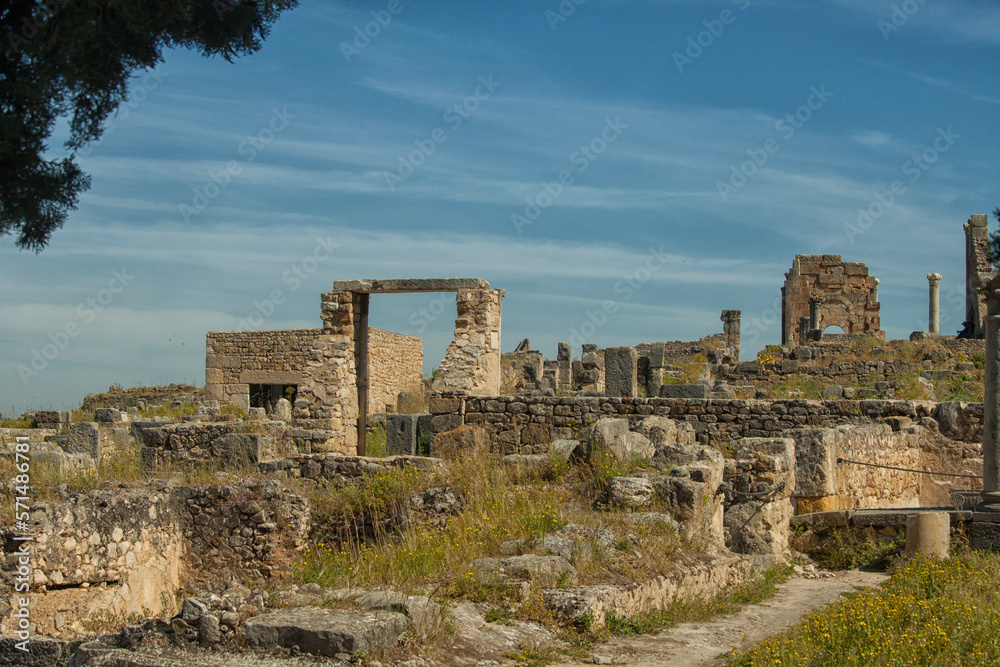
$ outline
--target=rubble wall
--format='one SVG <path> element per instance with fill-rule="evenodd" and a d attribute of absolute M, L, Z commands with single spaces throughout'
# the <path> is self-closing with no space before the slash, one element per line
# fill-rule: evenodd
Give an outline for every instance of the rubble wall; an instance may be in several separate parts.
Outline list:
<path fill-rule="evenodd" d="M 168 615 L 176 611 L 176 593 L 185 586 L 220 591 L 229 584 L 286 573 L 291 551 L 302 544 L 308 530 L 308 505 L 302 497 L 280 487 L 276 481 L 250 482 L 229 486 L 169 487 L 162 481 L 152 481 L 147 487 L 132 489 L 102 489 L 68 495 L 64 500 L 32 503 L 27 533 L 34 538 L 30 544 L 30 620 L 34 625 L 33 634 L 61 637 L 79 636 L 93 631 L 93 623 L 107 623 L 133 616 Z M 9 594 L 0 598 L 0 634 L 10 634 L 17 626 L 11 615 L 13 598 L 26 595 L 14 589 L 20 561 L 14 552 L 24 543 L 15 540 L 15 533 L 9 528 L 0 533 L 3 556 L 0 583 Z"/>
<path fill-rule="evenodd" d="M 367 407 L 369 414 L 395 412 L 398 394 L 403 391 L 419 391 L 423 389 L 423 346 L 420 337 L 395 333 L 369 327 L 368 340 L 369 358 L 369 386 Z"/>

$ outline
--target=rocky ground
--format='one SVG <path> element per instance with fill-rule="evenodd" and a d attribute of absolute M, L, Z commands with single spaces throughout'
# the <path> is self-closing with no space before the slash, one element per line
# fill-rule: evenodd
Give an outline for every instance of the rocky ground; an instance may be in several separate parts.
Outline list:
<path fill-rule="evenodd" d="M 322 664 L 400 665 L 406 667 L 498 667 L 502 665 L 531 664 L 535 652 L 554 664 L 572 667 L 594 664 L 614 664 L 638 667 L 706 667 L 726 664 L 723 654 L 733 649 L 746 649 L 751 645 L 796 623 L 808 613 L 862 587 L 879 586 L 887 577 L 881 572 L 803 572 L 799 568 L 798 573 L 780 587 L 776 596 L 738 612 L 703 622 L 683 623 L 655 635 L 616 637 L 582 651 L 570 649 L 569 645 L 538 624 L 519 622 L 508 624 L 485 621 L 486 607 L 465 601 L 451 605 L 446 613 L 447 631 L 421 642 L 410 641 L 387 654 L 366 654 L 362 651 L 321 656 L 304 655 L 307 646 L 265 651 L 248 646 L 208 647 L 203 643 L 174 641 L 171 636 L 173 630 L 185 631 L 184 624 L 149 621 L 120 633 L 82 646 L 70 661 L 70 667 L 171 667 L 183 665 L 222 667 L 299 667 Z M 330 609 L 317 607 L 286 609 L 300 627 L 320 622 L 324 614 L 335 615 Z M 384 628 L 393 624 L 392 612 L 383 611 L 369 622 Z M 17 658 L 0 648 L 0 664 L 27 664 L 22 662 L 4 662 L 5 657 Z M 267 645 L 267 640 L 258 628 L 256 634 Z M 304 633 L 300 638 L 304 644 L 310 640 Z"/>

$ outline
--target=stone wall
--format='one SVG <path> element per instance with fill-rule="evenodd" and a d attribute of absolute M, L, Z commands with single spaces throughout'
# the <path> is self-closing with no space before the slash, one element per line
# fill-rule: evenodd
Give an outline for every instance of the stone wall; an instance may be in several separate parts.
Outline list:
<path fill-rule="evenodd" d="M 208 332 L 206 344 L 206 398 L 225 404 L 234 404 L 246 410 L 250 407 L 250 384 L 276 384 L 301 385 L 309 374 L 310 365 L 326 342 L 321 329 L 296 329 L 291 330 Z"/>
<path fill-rule="evenodd" d="M 369 368 L 368 413 L 378 413 L 395 412 L 399 391 L 423 391 L 423 350 L 422 341 L 419 337 L 395 333 L 369 327 Z"/>
<path fill-rule="evenodd" d="M 315 448 L 348 454 L 356 452 L 357 440 L 356 426 L 358 413 L 354 340 L 354 322 L 359 307 L 352 292 L 331 292 L 322 294 L 322 314 L 325 328 L 266 331 L 209 332 L 206 343 L 206 399 L 250 409 L 250 384 L 294 385 L 298 388 L 290 424 L 324 437 L 309 437 L 316 442 Z M 369 328 L 369 412 L 384 412 L 387 404 L 394 404 L 399 391 L 418 389 L 422 378 L 422 342 L 420 338 Z"/>
<path fill-rule="evenodd" d="M 802 318 L 810 319 L 810 297 L 821 297 L 822 301 L 818 307 L 818 328 L 822 330 L 832 326 L 838 326 L 847 334 L 869 333 L 884 338 L 884 332 L 880 332 L 880 307 L 876 297 L 878 281 L 868 273 L 868 269 L 863 263 L 842 261 L 840 255 L 796 255 L 782 289 L 782 345 L 799 345 Z"/>
<path fill-rule="evenodd" d="M 543 424 L 554 434 L 556 429 L 579 430 L 602 417 L 624 416 L 635 422 L 648 415 L 659 415 L 689 422 L 695 430 L 699 442 L 719 447 L 726 447 L 744 437 L 776 437 L 788 429 L 856 424 L 894 423 L 897 427 L 926 418 L 934 419 L 948 439 L 981 444 L 983 409 L 982 403 L 935 403 L 927 401 L 880 400 L 837 400 L 827 401 L 796 399 L 768 400 L 736 399 L 633 398 L 517 396 L 475 397 L 432 395 L 430 403 L 433 429 L 436 433 L 463 424 L 481 424 L 508 440 L 517 437 L 527 424 Z"/>
<path fill-rule="evenodd" d="M 980 489 L 981 480 L 946 476 L 950 474 L 978 476 L 982 474 L 981 447 L 948 440 L 918 425 L 895 432 L 888 424 L 865 425 L 842 426 L 831 429 L 806 428 L 790 432 L 796 440 L 796 496 L 799 513 L 851 509 L 929 506 L 949 506 L 952 491 L 958 489 Z M 917 473 L 911 470 L 927 470 L 945 474 L 933 475 Z"/>
<path fill-rule="evenodd" d="M 486 289 L 462 289 L 457 292 L 457 316 L 454 337 L 432 383 L 432 389 L 437 391 L 464 392 L 473 395 L 497 395 L 500 389 L 501 327 L 501 304 L 505 290 L 484 288 Z"/>
<path fill-rule="evenodd" d="M 280 487 L 276 481 L 250 482 L 229 486 L 171 487 L 155 479 L 146 488 L 101 490 L 67 496 L 64 501 L 39 502 L 30 506 L 29 532 L 35 539 L 29 543 L 32 577 L 30 591 L 33 634 L 61 637 L 87 635 L 84 621 L 107 621 L 133 614 L 168 615 L 176 611 L 176 592 L 186 586 L 218 591 L 228 585 L 285 572 L 291 551 L 302 544 L 308 530 L 308 506 L 303 498 Z M 0 599 L 0 633 L 10 634 L 17 624 L 11 616 L 13 597 L 25 595 L 14 590 L 19 560 L 13 553 L 23 543 L 14 541 L 14 533 L 8 528 L 0 533 L 3 556 L 0 583 L 8 594 Z"/>

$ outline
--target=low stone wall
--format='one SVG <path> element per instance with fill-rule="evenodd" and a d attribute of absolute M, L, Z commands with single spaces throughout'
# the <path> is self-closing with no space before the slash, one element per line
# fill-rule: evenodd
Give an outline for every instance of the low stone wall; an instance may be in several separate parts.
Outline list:
<path fill-rule="evenodd" d="M 12 602 L 26 593 L 14 589 L 20 560 L 14 551 L 27 543 L 30 556 L 30 612 L 35 634 L 62 637 L 87 635 L 86 622 L 106 622 L 132 614 L 161 615 L 175 612 L 175 593 L 188 584 L 220 592 L 225 586 L 286 571 L 291 550 L 303 544 L 308 528 L 308 506 L 302 497 L 280 487 L 276 481 L 250 482 L 229 486 L 169 487 L 163 481 L 153 481 L 145 489 L 102 489 L 69 496 L 63 501 L 40 502 L 30 506 L 29 532 L 35 540 L 19 543 L 11 529 L 0 531 L 3 559 L 0 568 L 0 584 L 8 593 L 0 598 L 0 634 L 9 634 L 17 627 Z"/>
<path fill-rule="evenodd" d="M 314 454 L 296 456 L 278 460 L 264 462 L 259 465 L 260 471 L 278 477 L 300 477 L 310 479 L 322 478 L 340 481 L 355 479 L 365 475 L 375 474 L 388 469 L 410 466 L 425 470 L 438 468 L 443 465 L 442 459 L 416 456 L 393 456 L 381 458 L 337 455 L 333 454 Z"/>
<path fill-rule="evenodd" d="M 798 513 L 853 509 L 950 505 L 950 494 L 957 489 L 980 489 L 982 480 L 948 476 L 949 474 L 978 476 L 982 474 L 981 447 L 948 440 L 919 426 L 912 426 L 897 432 L 885 423 L 864 426 L 842 426 L 831 429 L 806 428 L 788 432 L 796 440 L 796 470 L 795 493 Z M 910 472 L 915 470 L 935 471 L 938 475 Z"/>
<path fill-rule="evenodd" d="M 369 414 L 395 412 L 398 394 L 403 391 L 419 391 L 423 390 L 422 377 L 423 350 L 422 341 L 419 337 L 400 334 L 369 327 L 369 341 L 368 374 L 369 386 L 367 407 Z"/>
<path fill-rule="evenodd" d="M 796 399 L 781 400 L 508 396 L 487 398 L 441 395 L 433 395 L 429 401 L 433 431 L 439 432 L 464 424 L 481 424 L 506 441 L 520 435 L 528 424 L 546 425 L 553 437 L 572 435 L 602 417 L 624 416 L 635 422 L 648 415 L 659 415 L 690 422 L 696 432 L 698 441 L 704 444 L 725 447 L 745 437 L 775 437 L 789 429 L 882 423 L 893 420 L 898 425 L 928 417 L 938 420 L 942 433 L 952 439 L 972 443 L 981 442 L 983 410 L 982 403 L 936 403 L 925 401 L 879 400 L 837 400 L 827 401 Z"/>

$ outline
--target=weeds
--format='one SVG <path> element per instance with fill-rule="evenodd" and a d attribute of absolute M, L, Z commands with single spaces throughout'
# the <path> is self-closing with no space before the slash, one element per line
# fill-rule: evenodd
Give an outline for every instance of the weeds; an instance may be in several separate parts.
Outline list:
<path fill-rule="evenodd" d="M 905 546 L 905 535 L 890 539 L 881 538 L 850 529 L 843 530 L 833 530 L 827 544 L 811 553 L 811 557 L 826 568 L 835 570 L 846 569 L 869 568 L 885 569 L 891 562 L 892 558 L 900 553 Z"/>
<path fill-rule="evenodd" d="M 1000 665 L 1000 644 L 995 640 L 1000 626 L 997 608 L 997 591 L 1000 586 L 1000 555 L 982 552 L 965 552 L 943 561 L 918 557 L 896 565 L 888 582 L 879 589 L 867 589 L 810 615 L 800 624 L 755 646 L 747 653 L 730 656 L 729 667 L 821 665 L 846 665 L 892 667 L 907 665 Z"/>

